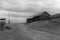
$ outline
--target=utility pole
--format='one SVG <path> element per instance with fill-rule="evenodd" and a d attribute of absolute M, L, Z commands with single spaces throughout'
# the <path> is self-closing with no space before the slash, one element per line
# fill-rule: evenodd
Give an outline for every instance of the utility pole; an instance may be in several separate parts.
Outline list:
<path fill-rule="evenodd" d="M 8 12 L 8 24 L 10 24 L 10 16 Z"/>

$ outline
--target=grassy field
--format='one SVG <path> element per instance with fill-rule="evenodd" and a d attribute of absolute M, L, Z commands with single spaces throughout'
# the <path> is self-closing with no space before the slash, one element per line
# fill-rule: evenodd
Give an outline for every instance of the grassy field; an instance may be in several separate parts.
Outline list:
<path fill-rule="evenodd" d="M 60 24 L 56 24 L 52 23 L 49 22 L 49 25 L 47 21 L 42 22 L 38 21 L 39 22 L 36 22 L 28 24 L 21 24 L 13 23 L 8 26 L 15 28 L 11 30 L 0 31 L 0 40 L 60 40 Z"/>

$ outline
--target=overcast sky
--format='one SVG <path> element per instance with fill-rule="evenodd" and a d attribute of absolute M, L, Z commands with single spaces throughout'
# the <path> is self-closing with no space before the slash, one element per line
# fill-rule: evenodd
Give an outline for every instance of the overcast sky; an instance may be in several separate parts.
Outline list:
<path fill-rule="evenodd" d="M 41 11 L 41 9 L 47 9 L 47 8 L 51 10 L 54 9 L 55 10 L 59 10 L 60 8 L 60 0 L 1 0 L 0 5 L 0 9 L 6 10 L 9 11 L 22 12 L 30 12 Z"/>

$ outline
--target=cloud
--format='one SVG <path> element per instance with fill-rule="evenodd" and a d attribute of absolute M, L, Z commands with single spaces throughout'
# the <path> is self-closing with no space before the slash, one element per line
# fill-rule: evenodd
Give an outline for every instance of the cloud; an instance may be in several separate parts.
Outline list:
<path fill-rule="evenodd" d="M 0 6 L 1 9 L 9 11 L 18 12 L 27 12 L 25 13 L 26 15 L 28 11 L 29 13 L 32 12 L 31 14 L 37 12 L 39 12 L 43 10 L 44 12 L 45 9 L 49 9 L 50 11 L 53 9 L 59 10 L 60 8 L 60 1 L 58 0 L 52 0 L 54 1 L 50 0 L 45 0 L 47 1 L 41 0 L 36 1 L 38 0 L 33 1 L 35 0 L 2 0 Z M 51 8 L 52 9 L 50 9 L 50 8 Z"/>
<path fill-rule="evenodd" d="M 36 9 L 39 7 L 39 8 L 42 7 L 43 3 L 39 1 L 35 2 L 37 1 L 33 2 L 35 1 L 23 0 L 16 0 L 18 1 L 14 0 L 3 0 L 1 3 L 1 8 L 5 10 L 14 11 L 25 11 L 27 8 L 27 12 L 29 10 Z M 32 9 L 30 9 L 30 8 L 31 8 Z"/>

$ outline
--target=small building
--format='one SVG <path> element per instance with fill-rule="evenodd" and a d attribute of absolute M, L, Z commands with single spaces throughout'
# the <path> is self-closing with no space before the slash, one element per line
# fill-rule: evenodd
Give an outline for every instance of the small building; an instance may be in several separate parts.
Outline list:
<path fill-rule="evenodd" d="M 40 20 L 42 21 L 47 20 L 51 20 L 51 15 L 47 12 L 46 11 L 44 12 L 40 15 Z"/>
<path fill-rule="evenodd" d="M 6 25 L 6 18 L 1 18 L 0 21 L 0 30 L 3 30 L 5 25 Z"/>
<path fill-rule="evenodd" d="M 0 22 L 5 22 L 6 24 L 6 18 L 2 18 L 1 17 Z"/>
<path fill-rule="evenodd" d="M 27 19 L 27 23 L 29 23 L 37 21 L 41 21 L 50 20 L 51 19 L 51 15 L 47 12 L 45 11 L 43 12 L 39 15 L 35 16 L 31 18 L 29 18 Z"/>

